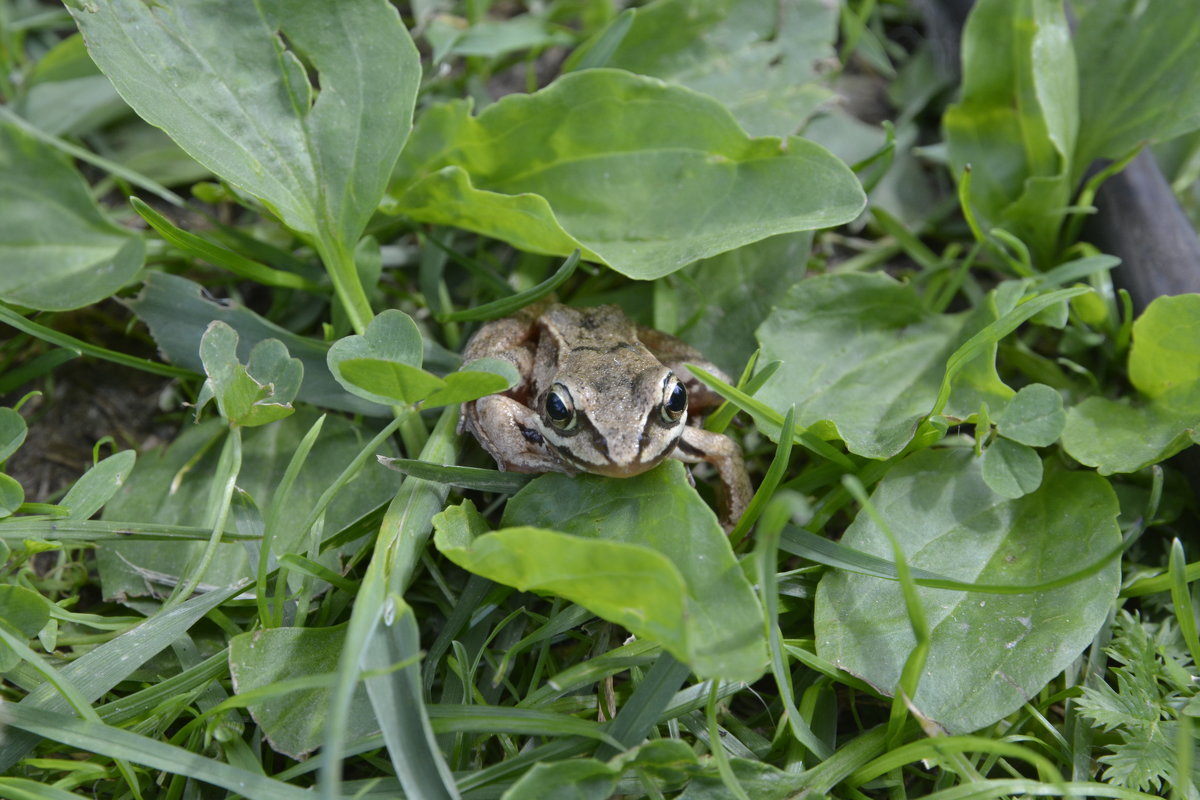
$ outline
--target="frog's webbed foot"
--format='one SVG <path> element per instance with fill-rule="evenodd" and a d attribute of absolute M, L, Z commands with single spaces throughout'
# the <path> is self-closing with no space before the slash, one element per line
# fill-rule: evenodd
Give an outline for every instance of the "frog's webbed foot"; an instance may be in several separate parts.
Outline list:
<path fill-rule="evenodd" d="M 671 456 L 687 463 L 708 462 L 716 467 L 721 483 L 719 498 L 721 509 L 721 522 L 726 531 L 732 530 L 746 509 L 753 494 L 740 449 L 730 437 L 687 425 Z"/>
<path fill-rule="evenodd" d="M 496 460 L 500 470 L 527 473 L 558 472 L 569 474 L 576 473 L 561 462 L 545 442 L 535 424 L 536 416 L 532 410 L 513 399 L 503 395 L 490 395 L 473 402 L 474 408 L 463 415 L 464 426 Z M 476 421 L 482 418 L 490 421 L 487 425 L 479 425 Z"/>

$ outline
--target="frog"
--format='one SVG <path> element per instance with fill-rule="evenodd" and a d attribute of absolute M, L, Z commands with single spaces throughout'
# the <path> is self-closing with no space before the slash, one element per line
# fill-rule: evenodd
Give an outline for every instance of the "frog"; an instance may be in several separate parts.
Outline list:
<path fill-rule="evenodd" d="M 574 307 L 546 301 L 479 327 L 462 352 L 465 362 L 485 357 L 505 359 L 515 367 L 520 380 L 506 391 L 463 403 L 458 430 L 470 432 L 502 470 L 523 473 L 588 473 L 620 478 L 641 474 L 671 457 L 692 465 L 705 461 L 715 467 L 722 487 L 718 495 L 722 527 L 730 531 L 746 508 L 753 492 L 739 446 L 730 437 L 703 429 L 697 423 L 723 399 L 693 376 L 683 365 L 690 362 L 727 381 L 725 374 L 685 342 L 669 334 L 633 323 L 618 305 Z"/>

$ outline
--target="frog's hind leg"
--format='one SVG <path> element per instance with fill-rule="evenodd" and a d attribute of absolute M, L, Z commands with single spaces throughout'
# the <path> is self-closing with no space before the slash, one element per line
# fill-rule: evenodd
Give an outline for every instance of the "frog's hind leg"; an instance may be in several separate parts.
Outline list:
<path fill-rule="evenodd" d="M 709 462 L 716 468 L 720 479 L 721 490 L 719 495 L 721 523 L 726 530 L 731 530 L 747 508 L 753 493 L 740 448 L 730 437 L 688 425 L 685 429 L 671 457 L 689 463 Z"/>
<path fill-rule="evenodd" d="M 526 473 L 557 472 L 571 474 L 576 473 L 560 461 L 546 443 L 536 425 L 536 415 L 532 410 L 506 395 L 491 395 L 475 401 L 475 414 L 464 418 L 465 426 L 496 461 L 501 470 Z M 485 426 L 475 424 L 475 419 L 489 419 L 489 424 Z"/>

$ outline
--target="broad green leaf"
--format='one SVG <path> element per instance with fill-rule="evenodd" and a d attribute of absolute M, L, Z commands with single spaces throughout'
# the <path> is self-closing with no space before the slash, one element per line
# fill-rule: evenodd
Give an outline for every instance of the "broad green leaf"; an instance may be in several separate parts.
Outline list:
<path fill-rule="evenodd" d="M 926 310 L 914 289 L 877 272 L 820 276 L 797 283 L 757 330 L 764 364 L 777 359 L 784 363 L 759 391 L 756 398 L 777 409 L 796 405 L 796 422 L 822 438 L 841 438 L 851 452 L 874 458 L 887 458 L 901 451 L 935 403 L 950 355 L 980 326 L 981 314 L 936 315 Z M 966 416 L 984 400 L 1000 407 L 1011 393 L 995 376 L 994 363 L 980 357 L 955 380 L 950 412 Z"/>
<path fill-rule="evenodd" d="M 617 70 L 596 69 L 567 74 L 536 94 L 507 96 L 473 117 L 467 103 L 447 103 L 431 108 L 420 119 L 394 174 L 389 210 L 423 221 L 468 228 L 535 252 L 565 256 L 578 247 L 586 258 L 600 261 L 631 277 L 646 279 L 664 276 L 689 263 L 777 234 L 836 225 L 854 219 L 866 202 L 857 180 L 846 166 L 820 147 L 803 139 L 749 138 L 722 104 L 696 92 Z"/>
<path fill-rule="evenodd" d="M 974 5 L 963 34 L 963 80 L 961 101 L 947 110 L 942 120 L 951 166 L 957 178 L 970 165 L 970 203 L 985 232 L 998 226 L 1024 240 L 1032 249 L 1036 262 L 1046 268 L 1056 254 L 1057 236 L 1072 190 L 1073 136 L 1079 125 L 1074 83 L 1074 57 L 1061 4 L 1050 0 L 982 0 Z"/>
<path fill-rule="evenodd" d="M 800 281 L 806 273 L 812 233 L 804 232 L 772 237 L 692 264 L 671 277 L 678 285 L 667 296 L 677 303 L 678 334 L 728 373 L 736 376 L 757 348 L 755 329 L 779 301 L 781 288 L 791 286 Z"/>
<path fill-rule="evenodd" d="M 1094 158 L 1120 158 L 1143 140 L 1163 141 L 1200 127 L 1200 17 L 1187 1 L 1143 2 L 1136 0 L 1091 0 L 1077 5 L 1080 16 L 1075 43 L 1079 63 L 1081 116 L 1078 170 L 1084 170 Z"/>
<path fill-rule="evenodd" d="M 41 310 L 65 310 L 85 306 L 108 297 L 131 281 L 143 265 L 144 247 L 142 240 L 110 222 L 97 207 L 83 178 L 59 152 L 7 122 L 0 122 L 0 300 Z"/>
<path fill-rule="evenodd" d="M 1066 418 L 1061 395 L 1054 389 L 1044 384 L 1032 384 L 1021 388 L 1012 399 L 1009 404 L 994 420 L 1000 434 L 1006 438 L 1034 447 L 1048 446 L 1057 441 L 1063 430 Z"/>
<path fill-rule="evenodd" d="M 297 393 L 302 377 L 302 366 L 299 360 L 290 358 L 284 345 L 276 339 L 263 340 L 253 347 L 246 366 L 237 360 L 238 335 L 233 328 L 221 321 L 213 321 L 201 339 L 200 354 L 208 378 L 196 407 L 201 408 L 209 397 L 215 397 L 221 413 L 231 424 L 250 427 L 268 424 L 290 415 L 294 412 L 291 402 Z"/>
<path fill-rule="evenodd" d="M 999 437 L 984 451 L 981 461 L 981 474 L 985 482 L 996 494 L 1012 499 L 1020 498 L 1036 490 L 1041 483 L 1043 475 L 1043 464 L 1036 451 L 1027 445 Z"/>
<path fill-rule="evenodd" d="M 48 601 L 30 589 L 15 585 L 0 585 L 0 624 L 19 639 L 29 639 L 37 635 L 50 620 Z M 14 652 L 4 643 L 0 641 L 0 673 L 8 672 L 20 662 L 20 656 Z"/>
<path fill-rule="evenodd" d="M 558 474 L 538 477 L 509 501 L 502 530 L 488 534 L 481 520 L 461 508 L 448 510 L 438 520 L 436 543 L 440 551 L 464 567 L 506 585 L 555 593 L 659 643 L 701 676 L 751 681 L 765 666 L 760 610 L 713 514 L 686 484 L 681 464 L 672 461 L 642 475 L 618 481 L 586 475 L 573 479 Z"/>
<path fill-rule="evenodd" d="M 196 160 L 233 185 L 263 202 L 289 227 L 312 238 L 353 246 L 372 214 L 408 132 L 420 73 L 418 54 L 395 9 L 381 0 L 342 0 L 334 5 L 316 0 L 265 0 L 261 2 L 182 0 L 150 6 L 138 0 L 93 3 L 71 0 L 68 5 L 98 66 L 141 117 L 165 131 Z"/>
<path fill-rule="evenodd" d="M 479 359 L 461 370 L 440 378 L 422 369 L 423 345 L 421 334 L 414 321 L 402 311 L 390 309 L 376 316 L 363 335 L 350 335 L 333 344 L 328 353 L 328 367 L 340 384 L 348 391 L 370 401 L 383 404 L 411 404 L 423 401 L 425 408 L 463 402 L 505 390 L 517 382 L 518 376 L 512 365 L 497 359 Z"/>
<path fill-rule="evenodd" d="M 143 293 L 126 304 L 138 317 L 148 325 L 157 345 L 172 363 L 203 373 L 203 364 L 199 356 L 201 338 L 213 320 L 222 320 L 238 333 L 238 359 L 248 359 L 252 347 L 267 339 L 279 339 L 303 365 L 303 378 L 297 398 L 320 406 L 375 416 L 387 415 L 386 406 L 367 402 L 343 390 L 335 380 L 326 363 L 329 346 L 322 342 L 297 335 L 272 323 L 245 307 L 233 301 L 217 302 L 206 297 L 202 286 L 181 277 L 155 271 L 148 274 Z"/>
<path fill-rule="evenodd" d="M 671 652 L 687 656 L 687 638 L 683 628 L 686 589 L 681 575 L 665 555 L 640 545 L 618 542 L 574 538 L 556 531 L 530 527 L 507 527 L 491 534 L 472 504 L 444 510 L 435 520 L 437 548 L 458 565 L 490 579 L 526 591 L 548 592 L 584 605 L 599 616 L 626 627 L 635 634 L 659 642 Z"/>
<path fill-rule="evenodd" d="M 1101 397 L 1089 397 L 1068 411 L 1063 436 L 1063 447 L 1070 456 L 1085 465 L 1094 467 L 1103 475 L 1134 472 L 1168 458 L 1194 443 L 1200 436 L 1200 385 L 1178 391 L 1149 403 L 1133 402 L 1126 398 L 1114 400 Z"/>
<path fill-rule="evenodd" d="M 166 449 L 143 453 L 121 491 L 104 507 L 103 518 L 108 521 L 196 525 L 205 524 L 206 506 L 219 447 L 215 440 L 224 433 L 225 425 L 217 419 L 187 429 Z M 376 433 L 374 425 L 352 422 L 340 416 L 330 416 L 326 421 L 282 508 L 273 544 L 277 555 L 294 551 L 307 556 L 310 532 L 303 527 L 319 497 Z M 146 582 L 157 576 L 178 576 L 205 545 L 201 542 L 108 542 L 96 552 L 104 595 L 144 596 L 152 587 Z M 262 508 L 268 507 L 298 446 L 318 416 L 310 408 L 301 408 L 296 414 L 273 425 L 247 429 L 244 433 L 242 467 L 237 484 Z M 369 462 L 333 499 L 325 512 L 323 532 L 328 537 L 392 498 L 399 484 L 399 475 Z M 222 586 L 252 573 L 245 547 L 239 543 L 221 543 L 205 581 Z M 339 569 L 339 551 L 331 550 L 321 556 L 322 565 Z M 396 456 L 395 446 L 389 442 L 382 448 L 385 455 Z"/>
<path fill-rule="evenodd" d="M 433 18 L 425 29 L 424 37 L 433 47 L 433 61 L 436 65 L 450 55 L 495 58 L 511 52 L 556 46 L 569 46 L 575 41 L 567 31 L 549 25 L 545 20 L 530 14 L 521 14 L 501 20 L 481 19 L 469 25 L 462 19 L 442 14 Z"/>
<path fill-rule="evenodd" d="M 1156 297 L 1133 324 L 1133 341 L 1129 355 L 1129 378 L 1137 390 L 1151 399 L 1162 397 L 1182 387 L 1189 387 L 1200 384 L 1200 294 Z"/>
<path fill-rule="evenodd" d="M 53 136 L 67 134 L 78 136 L 131 114 L 130 109 L 119 96 L 108 79 L 101 74 L 87 53 L 81 36 L 76 34 L 63 39 L 36 62 L 24 81 L 23 91 L 14 104 L 14 110 L 38 129 Z"/>
<path fill-rule="evenodd" d="M 59 503 L 70 511 L 70 518 L 80 520 L 88 519 L 109 501 L 123 485 L 136 461 L 136 451 L 126 450 L 109 456 L 90 468 L 70 489 Z"/>
<path fill-rule="evenodd" d="M 422 401 L 422 408 L 433 408 L 465 402 L 507 390 L 520 381 L 520 375 L 511 363 L 502 359 L 489 357 L 475 360 L 464 365 L 460 370 L 446 375 L 444 379 L 445 386 L 437 390 Z"/>
<path fill-rule="evenodd" d="M 375 359 L 347 358 L 340 361 L 333 361 L 334 355 L 331 350 L 330 368 L 346 389 L 372 401 L 410 404 L 418 402 L 442 388 L 444 384 L 439 378 L 423 370 L 406 364 Z"/>
<path fill-rule="evenodd" d="M 1133 472 L 1169 457 L 1200 439 L 1200 338 L 1200 294 L 1156 298 L 1133 324 L 1133 341 L 1129 352 L 1128 375 L 1140 394 L 1132 398 L 1090 397 L 1068 411 L 1063 437 L 1064 450 L 1075 459 L 1106 474 Z"/>
<path fill-rule="evenodd" d="M 4 406 L 0 411 L 0 463 L 5 461 L 18 450 L 25 440 L 28 432 L 27 424 L 18 411 Z"/>
<path fill-rule="evenodd" d="M 0 473 L 0 518 L 8 517 L 15 513 L 24 501 L 25 495 L 23 487 L 16 479 L 6 474 Z"/>
<path fill-rule="evenodd" d="M 235 693 L 240 695 L 267 688 L 270 684 L 317 676 L 325 676 L 331 681 L 344 638 L 344 626 L 335 628 L 279 628 L 254 631 L 233 637 L 230 641 L 229 654 L 230 672 Z M 328 686 L 305 685 L 291 691 L 269 692 L 262 698 L 249 704 L 248 708 L 273 750 L 300 760 L 320 745 L 328 711 Z M 378 725 L 370 709 L 365 689 L 359 686 L 352 701 L 351 736 L 356 741 L 378 731 Z"/>
<path fill-rule="evenodd" d="M 632 19 L 618 17 L 573 52 L 564 65 L 564 72 L 592 65 L 617 68 L 678 83 L 716 98 L 732 112 L 744 129 L 752 135 L 787 135 L 797 132 L 817 107 L 834 94 L 818 80 L 835 55 L 833 45 L 837 35 L 837 7 L 819 0 L 659 0 L 632 11 Z M 616 28 L 627 26 L 618 45 L 594 64 Z"/>
<path fill-rule="evenodd" d="M 980 463 L 969 450 L 924 450 L 908 458 L 888 472 L 872 494 L 871 501 L 898 540 L 911 565 L 959 580 L 991 584 L 1028 585 L 1049 581 L 1093 561 L 1119 545 L 1118 501 L 1107 481 L 1088 471 L 1049 470 L 1039 490 L 1014 501 L 995 494 L 982 479 Z M 1120 565 L 1115 559 L 1093 577 L 1051 591 L 1004 595 L 986 595 L 927 588 L 917 589 L 931 633 L 930 650 L 912 706 L 916 711 L 957 735 L 994 723 L 1022 705 L 1080 654 L 1106 619 L 1119 587 Z M 832 570 L 819 583 L 814 620 L 818 655 L 887 692 L 893 691 L 915 641 L 898 583 Z M 841 540 L 848 546 L 885 559 L 892 555 L 888 539 L 864 512 L 860 513 Z"/>
<path fill-rule="evenodd" d="M 1032 0 L 1031 7 L 1034 32 L 1030 46 L 1030 64 L 1037 105 L 1044 118 L 1047 135 L 1069 170 L 1072 162 L 1079 126 L 1079 75 L 1076 69 L 1076 59 L 1071 39 L 1071 33 L 1062 4 L 1051 0 Z"/>

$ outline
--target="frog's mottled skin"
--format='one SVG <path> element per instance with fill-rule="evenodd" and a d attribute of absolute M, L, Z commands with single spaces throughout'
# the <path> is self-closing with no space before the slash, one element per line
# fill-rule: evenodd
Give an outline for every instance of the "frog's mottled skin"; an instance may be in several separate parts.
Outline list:
<path fill-rule="evenodd" d="M 499 357 L 512 362 L 523 380 L 504 393 L 463 404 L 461 427 L 471 432 L 504 470 L 523 472 L 586 472 L 622 477 L 643 473 L 669 456 L 693 464 L 704 460 L 716 466 L 722 480 L 726 528 L 738 519 L 752 496 L 739 448 L 731 439 L 686 423 L 716 406 L 721 399 L 695 379 L 681 364 L 693 362 L 716 374 L 722 373 L 686 344 L 670 335 L 634 325 L 616 305 L 579 309 L 553 304 L 528 308 L 514 316 L 485 324 L 468 342 L 463 358 Z"/>

